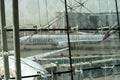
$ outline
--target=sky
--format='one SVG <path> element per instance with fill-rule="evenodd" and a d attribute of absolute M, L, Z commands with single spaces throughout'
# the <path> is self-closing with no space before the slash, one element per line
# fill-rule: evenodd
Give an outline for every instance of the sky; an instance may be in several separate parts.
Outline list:
<path fill-rule="evenodd" d="M 64 0 L 19 0 L 19 15 L 20 25 L 29 24 L 42 24 L 42 25 L 47 23 L 49 21 L 55 18 L 56 14 L 56 12 L 61 12 L 65 11 L 64 8 Z M 115 10 L 115 4 L 114 0 L 67 0 L 68 5 L 74 7 L 72 8 L 76 8 L 75 12 L 87 12 L 91 13 L 90 12 L 94 13 L 103 12 L 114 12 Z M 5 0 L 6 17 L 6 21 L 7 25 L 11 25 L 12 23 L 12 0 Z M 84 6 L 86 7 L 82 7 L 77 3 L 75 3 L 78 1 L 84 3 Z M 120 0 L 118 0 L 118 4 L 119 10 L 120 12 Z"/>

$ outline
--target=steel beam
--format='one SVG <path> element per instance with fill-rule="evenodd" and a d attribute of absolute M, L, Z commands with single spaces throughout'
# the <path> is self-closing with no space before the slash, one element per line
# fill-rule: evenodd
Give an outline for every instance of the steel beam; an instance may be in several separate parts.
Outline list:
<path fill-rule="evenodd" d="M 0 0 L 0 9 L 1 23 L 1 40 L 2 54 L 3 59 L 4 71 L 4 79 L 7 80 L 9 79 L 9 68 L 8 55 L 6 55 L 7 49 L 8 51 L 7 46 L 7 41 L 6 32 L 5 25 L 6 27 L 5 14 L 5 5 L 4 0 Z"/>
<path fill-rule="evenodd" d="M 21 67 L 20 54 L 20 47 L 19 34 L 19 15 L 18 4 L 18 0 L 13 0 L 13 32 L 14 44 L 15 58 L 15 66 L 16 72 L 15 70 L 16 77 L 15 75 L 16 79 L 17 80 L 21 80 Z"/>

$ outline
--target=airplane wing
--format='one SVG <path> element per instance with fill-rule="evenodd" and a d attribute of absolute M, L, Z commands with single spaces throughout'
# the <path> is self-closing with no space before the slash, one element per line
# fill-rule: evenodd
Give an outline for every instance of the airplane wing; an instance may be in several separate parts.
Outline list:
<path fill-rule="evenodd" d="M 72 40 L 70 41 L 71 45 L 78 45 L 80 42 L 80 44 L 83 43 L 87 43 L 85 44 L 90 43 L 97 43 L 101 41 L 102 40 Z M 54 46 L 58 48 L 64 48 L 68 46 L 68 41 L 58 41 L 57 43 L 53 43 L 53 47 Z"/>
<path fill-rule="evenodd" d="M 93 34 L 93 33 L 81 32 L 82 31 L 78 32 L 79 34 L 84 35 L 88 35 Z"/>
<path fill-rule="evenodd" d="M 42 66 L 35 62 L 31 60 L 27 59 L 21 58 L 21 71 L 22 77 L 33 75 L 37 75 L 37 72 L 40 72 L 40 75 L 44 77 L 44 75 L 48 73 L 43 67 L 44 66 Z M 15 60 L 14 56 L 9 56 L 9 62 L 10 66 L 9 64 L 10 73 L 10 77 L 13 78 L 15 77 Z M 3 75 L 4 75 L 3 70 L 4 70 L 3 61 L 3 57 L 0 57 L 0 76 Z M 34 80 L 33 77 L 29 77 L 27 78 L 21 80 Z"/>
<path fill-rule="evenodd" d="M 21 58 L 21 69 L 22 77 L 29 76 L 30 75 L 41 75 L 43 77 L 47 76 L 45 75 L 49 73 L 47 71 L 46 68 L 45 70 L 43 66 L 31 60 L 32 59 L 36 58 L 34 57 L 39 58 L 46 57 L 50 55 L 59 53 L 59 52 L 67 50 L 69 48 L 65 48 L 63 49 L 58 50 L 50 52 L 49 52 L 42 54 L 32 56 L 24 58 Z M 9 62 L 10 66 L 9 64 L 10 72 L 10 77 L 15 77 L 15 61 L 14 56 L 9 56 Z M 3 67 L 3 57 L 0 57 L 0 72 L 2 72 L 4 68 Z M 33 79 L 35 78 L 32 77 L 23 79 L 21 80 L 35 80 Z M 8 54 L 14 54 L 14 51 L 8 51 L 10 52 L 5 52 Z M 3 73 L 0 73 L 0 75 L 3 75 Z M 38 73 L 39 71 L 39 74 Z"/>
<path fill-rule="evenodd" d="M 31 56 L 25 58 L 33 60 L 35 59 L 44 58 L 51 55 L 55 54 L 59 54 L 57 53 L 67 50 L 69 48 L 64 48 L 62 49 L 53 51 L 45 53 L 32 56 Z"/>

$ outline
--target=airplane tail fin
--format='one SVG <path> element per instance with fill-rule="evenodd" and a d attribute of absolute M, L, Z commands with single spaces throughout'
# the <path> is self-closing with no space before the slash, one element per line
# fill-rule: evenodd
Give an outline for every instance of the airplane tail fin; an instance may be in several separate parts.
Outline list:
<path fill-rule="evenodd" d="M 105 34 L 103 38 L 103 40 L 105 40 L 111 35 L 116 32 L 116 29 L 118 29 L 118 26 L 116 22 L 110 29 L 111 30 L 108 30 Z"/>

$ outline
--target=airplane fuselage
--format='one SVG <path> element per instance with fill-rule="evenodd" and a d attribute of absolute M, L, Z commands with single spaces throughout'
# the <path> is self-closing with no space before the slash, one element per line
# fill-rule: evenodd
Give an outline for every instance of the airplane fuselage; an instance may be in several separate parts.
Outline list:
<path fill-rule="evenodd" d="M 20 43 L 23 44 L 30 44 L 35 45 L 36 44 L 37 45 L 42 44 L 46 45 L 44 44 L 50 44 L 61 47 L 67 47 L 68 39 L 67 35 L 43 35 L 35 34 L 37 35 L 29 36 L 25 36 L 20 38 Z M 70 42 L 73 43 L 77 42 L 81 42 L 86 43 L 84 42 L 89 43 L 90 43 L 102 41 L 102 40 L 104 36 L 105 35 L 100 34 L 98 35 L 70 35 Z M 114 36 L 110 36 L 108 39 L 114 38 Z"/>

